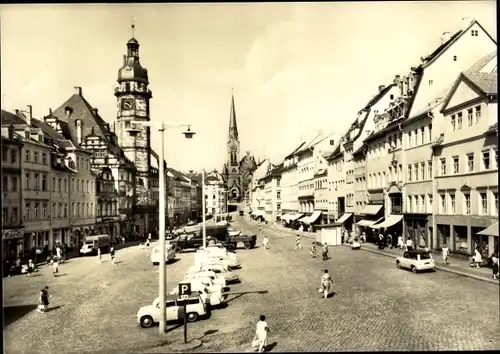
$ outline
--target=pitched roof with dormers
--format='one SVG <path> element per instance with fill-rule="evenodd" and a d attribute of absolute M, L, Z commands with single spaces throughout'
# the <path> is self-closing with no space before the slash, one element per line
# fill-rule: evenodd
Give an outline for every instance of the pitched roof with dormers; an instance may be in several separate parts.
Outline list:
<path fill-rule="evenodd" d="M 2 126 L 12 125 L 16 125 L 27 124 L 25 123 L 27 122 L 17 115 L 2 109 L 1 112 L 1 122 Z"/>

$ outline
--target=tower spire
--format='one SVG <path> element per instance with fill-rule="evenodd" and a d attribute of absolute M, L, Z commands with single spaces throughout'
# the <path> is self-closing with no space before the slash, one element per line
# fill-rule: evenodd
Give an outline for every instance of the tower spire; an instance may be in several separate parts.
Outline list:
<path fill-rule="evenodd" d="M 232 95 L 230 113 L 229 134 L 229 139 L 239 140 L 238 139 L 238 132 L 236 118 L 235 108 L 234 97 L 234 93 L 232 88 Z"/>

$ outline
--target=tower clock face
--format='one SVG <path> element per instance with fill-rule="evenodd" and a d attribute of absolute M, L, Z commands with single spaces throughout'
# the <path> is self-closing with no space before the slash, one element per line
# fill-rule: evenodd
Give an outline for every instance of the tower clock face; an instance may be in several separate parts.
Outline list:
<path fill-rule="evenodd" d="M 122 101 L 122 109 L 129 110 L 129 109 L 133 109 L 134 105 L 134 100 L 129 99 L 125 99 L 123 100 Z"/>
<path fill-rule="evenodd" d="M 237 151 L 237 145 L 236 143 L 232 143 L 230 146 L 230 149 L 233 151 Z"/>

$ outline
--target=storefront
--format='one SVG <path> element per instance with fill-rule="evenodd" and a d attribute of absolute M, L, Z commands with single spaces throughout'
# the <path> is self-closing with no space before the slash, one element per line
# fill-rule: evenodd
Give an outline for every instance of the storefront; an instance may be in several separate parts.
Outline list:
<path fill-rule="evenodd" d="M 374 240 L 376 236 L 371 226 L 380 222 L 384 219 L 384 205 L 380 202 L 376 204 L 372 203 L 365 205 L 358 215 L 355 215 L 356 228 L 356 232 L 360 235 L 364 232 L 367 237 L 367 240 Z"/>
<path fill-rule="evenodd" d="M 2 250 L 3 248 L 2 256 L 2 260 L 5 261 L 6 259 L 13 258 L 17 257 L 18 255 L 22 255 L 24 251 L 24 242 L 23 238 L 24 234 L 24 230 L 21 228 L 17 229 L 6 229 L 2 230 Z"/>
<path fill-rule="evenodd" d="M 498 222 L 497 222 L 487 228 L 480 231 L 474 234 L 474 246 L 479 248 L 484 258 L 485 257 L 489 257 L 493 254 L 497 254 L 498 258 L 499 250 L 499 226 L 500 226 Z"/>
<path fill-rule="evenodd" d="M 433 248 L 432 235 L 430 231 L 430 227 L 432 227 L 432 215 L 426 214 L 413 214 L 405 213 L 404 218 L 405 231 L 404 240 L 411 238 L 415 246 L 423 248 Z"/>

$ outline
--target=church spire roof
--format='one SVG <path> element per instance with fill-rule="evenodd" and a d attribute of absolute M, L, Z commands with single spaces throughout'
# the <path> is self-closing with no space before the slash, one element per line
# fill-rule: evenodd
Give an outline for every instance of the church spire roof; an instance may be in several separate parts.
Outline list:
<path fill-rule="evenodd" d="M 230 112 L 230 117 L 229 128 L 228 139 L 231 139 L 238 140 L 238 132 L 236 118 L 235 107 L 234 98 L 234 94 L 232 90 L 232 96 Z"/>

